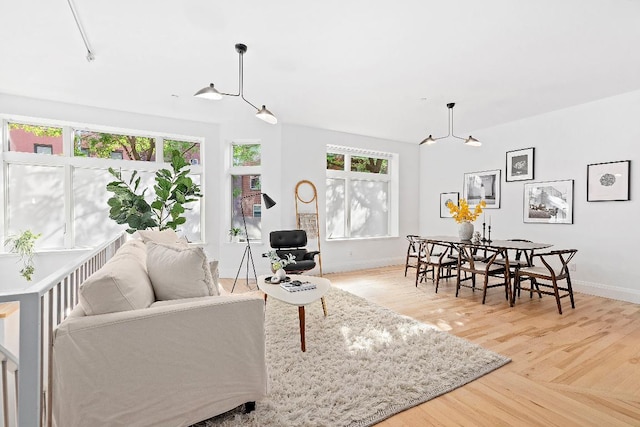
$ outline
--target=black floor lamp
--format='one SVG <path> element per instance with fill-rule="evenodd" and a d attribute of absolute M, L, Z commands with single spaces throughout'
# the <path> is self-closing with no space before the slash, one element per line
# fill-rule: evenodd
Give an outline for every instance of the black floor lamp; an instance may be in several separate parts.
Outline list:
<path fill-rule="evenodd" d="M 245 234 L 246 242 L 247 244 L 239 267 L 237 272 L 231 292 L 233 292 L 241 270 L 246 258 L 247 261 L 246 266 L 246 284 L 249 289 L 252 289 L 249 285 L 249 262 L 251 264 L 256 282 L 257 282 L 257 276 L 250 246 L 250 240 L 248 234 L 243 206 L 243 201 L 244 199 L 258 195 L 262 195 L 265 207 L 269 209 L 277 203 L 265 193 L 259 192 L 261 193 L 255 193 L 245 196 L 240 199 L 240 204 Z"/>

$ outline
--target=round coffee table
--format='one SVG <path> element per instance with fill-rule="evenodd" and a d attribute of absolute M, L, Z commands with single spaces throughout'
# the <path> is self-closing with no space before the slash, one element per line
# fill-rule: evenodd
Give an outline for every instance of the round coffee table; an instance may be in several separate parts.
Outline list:
<path fill-rule="evenodd" d="M 265 282 L 266 275 L 262 275 L 258 277 L 258 288 L 264 293 L 265 305 L 268 295 L 285 303 L 298 306 L 300 328 L 301 346 L 301 351 L 306 352 L 305 333 L 305 306 L 315 302 L 321 300 L 325 318 L 327 315 L 327 310 L 324 295 L 329 291 L 331 284 L 329 280 L 321 277 L 289 274 L 291 280 L 298 280 L 302 282 L 309 282 L 315 284 L 317 288 L 302 291 L 290 292 L 280 287 L 280 284 L 273 284 Z"/>

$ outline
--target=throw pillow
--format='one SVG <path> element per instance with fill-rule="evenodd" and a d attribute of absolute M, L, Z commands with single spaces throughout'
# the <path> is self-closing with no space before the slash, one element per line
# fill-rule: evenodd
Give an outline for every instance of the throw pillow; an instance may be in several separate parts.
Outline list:
<path fill-rule="evenodd" d="M 202 248 L 196 247 L 187 247 L 177 244 L 167 244 L 147 242 L 147 269 L 157 300 L 166 300 L 197 297 L 214 295 L 218 295 L 217 288 L 214 283 L 209 264 Z"/>
<path fill-rule="evenodd" d="M 79 290 L 79 301 L 87 315 L 93 315 L 147 308 L 155 301 L 153 289 L 144 265 L 138 258 L 118 253 L 110 261 L 84 281 Z"/>
<path fill-rule="evenodd" d="M 144 243 L 152 242 L 161 243 L 174 244 L 178 242 L 180 238 L 177 234 L 173 229 L 167 229 L 160 231 L 152 229 L 146 230 L 138 230 L 137 232 Z"/>

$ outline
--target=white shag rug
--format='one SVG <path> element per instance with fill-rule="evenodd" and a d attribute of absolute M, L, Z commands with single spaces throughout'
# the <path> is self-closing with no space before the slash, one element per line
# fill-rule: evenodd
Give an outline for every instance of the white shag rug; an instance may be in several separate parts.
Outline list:
<path fill-rule="evenodd" d="M 324 317 L 320 301 L 306 307 L 306 353 L 301 352 L 297 308 L 269 298 L 266 309 L 266 345 L 269 387 L 268 398 L 256 403 L 256 410 L 249 414 L 242 414 L 240 408 L 199 423 L 193 427 L 232 426 L 370 426 L 397 413 L 443 394 L 474 380 L 508 363 L 510 359 L 462 339 L 376 305 L 343 290 L 333 287 L 326 297 L 329 317 Z"/>

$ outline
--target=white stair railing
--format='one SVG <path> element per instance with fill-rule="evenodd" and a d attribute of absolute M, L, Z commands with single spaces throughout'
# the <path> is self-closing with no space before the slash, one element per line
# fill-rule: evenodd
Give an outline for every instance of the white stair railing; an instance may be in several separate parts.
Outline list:
<path fill-rule="evenodd" d="M 51 388 L 52 374 L 52 341 L 54 328 L 61 323 L 78 303 L 78 290 L 83 281 L 104 265 L 127 239 L 124 233 L 107 242 L 79 260 L 71 262 L 27 289 L 17 292 L 0 292 L 0 302 L 18 301 L 20 305 L 19 310 L 20 333 L 19 340 L 19 360 L 13 361 L 9 358 L 2 362 L 4 375 L 5 364 L 9 372 L 13 362 L 16 366 L 17 419 L 19 427 L 36 427 L 51 426 L 52 402 Z M 19 377 L 17 373 L 18 362 L 20 368 Z"/>

